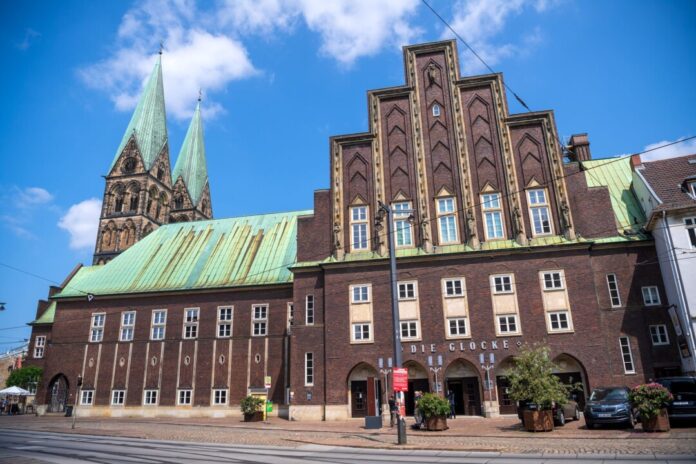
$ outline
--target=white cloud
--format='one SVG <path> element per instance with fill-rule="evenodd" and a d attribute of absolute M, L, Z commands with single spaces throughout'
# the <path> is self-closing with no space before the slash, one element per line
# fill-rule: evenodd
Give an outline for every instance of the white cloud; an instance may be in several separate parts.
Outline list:
<path fill-rule="evenodd" d="M 30 28 L 25 29 L 25 34 L 22 41 L 15 43 L 16 48 L 20 50 L 25 51 L 29 49 L 36 41 L 40 39 L 41 35 L 40 33 Z"/>
<path fill-rule="evenodd" d="M 91 198 L 71 206 L 68 211 L 58 222 L 59 227 L 69 232 L 70 236 L 70 248 L 73 249 L 93 248 L 95 242 L 98 228 L 98 222 L 101 211 L 101 201 L 95 198 Z"/>
<path fill-rule="evenodd" d="M 26 208 L 49 203 L 53 200 L 53 195 L 43 188 L 37 187 L 30 187 L 22 189 L 15 188 L 15 205 L 21 208 Z"/>
<path fill-rule="evenodd" d="M 657 149 L 641 155 L 641 161 L 652 161 L 688 155 L 696 154 L 696 139 L 692 139 L 682 143 L 678 143 L 662 148 Z M 659 142 L 647 145 L 643 151 L 650 150 L 675 141 L 664 140 Z M 684 137 L 676 140 L 683 140 Z"/>

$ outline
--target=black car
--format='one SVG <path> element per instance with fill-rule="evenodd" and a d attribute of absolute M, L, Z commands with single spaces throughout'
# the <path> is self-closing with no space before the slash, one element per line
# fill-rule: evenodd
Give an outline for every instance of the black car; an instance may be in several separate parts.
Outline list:
<path fill-rule="evenodd" d="M 687 419 L 692 420 L 696 419 L 696 377 L 691 377 L 682 376 L 678 377 L 657 378 L 656 382 L 661 384 L 669 390 L 673 396 L 673 400 L 668 406 L 668 412 L 670 420 L 675 419 Z"/>
<path fill-rule="evenodd" d="M 584 409 L 584 416 L 587 428 L 592 429 L 595 425 L 604 424 L 623 424 L 630 428 L 634 427 L 638 419 L 637 411 L 630 404 L 628 395 L 630 391 L 628 387 L 601 387 L 593 389 Z"/>

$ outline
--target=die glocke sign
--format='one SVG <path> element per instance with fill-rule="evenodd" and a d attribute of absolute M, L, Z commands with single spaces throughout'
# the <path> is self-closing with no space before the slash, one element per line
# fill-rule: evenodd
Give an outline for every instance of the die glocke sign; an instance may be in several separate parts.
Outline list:
<path fill-rule="evenodd" d="M 522 340 L 515 340 L 511 341 L 507 339 L 502 340 L 480 341 L 453 341 L 448 343 L 416 344 L 410 344 L 402 343 L 402 352 L 406 352 L 415 354 L 419 353 L 458 352 L 470 352 L 500 350 L 509 350 L 514 348 L 518 348 L 522 346 Z"/>

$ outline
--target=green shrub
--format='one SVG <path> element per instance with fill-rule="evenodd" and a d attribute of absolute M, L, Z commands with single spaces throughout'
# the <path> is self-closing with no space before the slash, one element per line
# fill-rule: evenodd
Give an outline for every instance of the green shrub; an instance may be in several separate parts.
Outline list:
<path fill-rule="evenodd" d="M 550 409 L 554 402 L 561 405 L 566 403 L 570 391 L 574 386 L 565 385 L 553 373 L 555 365 L 549 358 L 549 348 L 544 345 L 536 345 L 532 347 L 525 346 L 522 350 L 520 355 L 514 358 L 514 365 L 508 377 L 510 383 L 509 394 L 512 399 L 518 401 L 529 401 L 538 405 L 543 409 Z"/>
<path fill-rule="evenodd" d="M 447 399 L 443 398 L 436 394 L 432 393 L 425 393 L 417 403 L 418 408 L 422 413 L 425 418 L 428 418 L 436 416 L 447 416 L 450 411 L 450 405 Z"/>
<path fill-rule="evenodd" d="M 647 419 L 658 415 L 661 409 L 665 408 L 673 398 L 672 394 L 663 385 L 656 383 L 649 383 L 636 386 L 629 393 L 629 400 L 633 406 L 637 409 L 642 417 Z"/>
<path fill-rule="evenodd" d="M 16 386 L 29 390 L 32 385 L 36 385 L 39 383 L 43 373 L 43 369 L 36 366 L 26 366 L 19 369 L 13 370 L 7 379 L 6 384 L 7 387 Z"/>
<path fill-rule="evenodd" d="M 240 408 L 243 414 L 251 414 L 262 411 L 265 401 L 261 398 L 257 396 L 250 395 L 243 398 L 240 404 Z"/>

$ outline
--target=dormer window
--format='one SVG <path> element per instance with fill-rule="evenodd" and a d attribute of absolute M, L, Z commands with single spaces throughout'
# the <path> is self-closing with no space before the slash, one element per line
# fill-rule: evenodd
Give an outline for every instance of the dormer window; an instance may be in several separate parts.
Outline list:
<path fill-rule="evenodd" d="M 441 113 L 441 109 L 439 105 L 438 104 L 434 104 L 432 107 L 432 113 L 434 117 L 439 117 Z"/>
<path fill-rule="evenodd" d="M 533 189 L 527 191 L 529 203 L 529 211 L 533 229 L 533 236 L 544 235 L 548 235 L 552 233 L 549 205 L 547 195 L 545 189 Z"/>
<path fill-rule="evenodd" d="M 368 210 L 367 206 L 355 206 L 350 208 L 351 236 L 351 249 L 354 251 L 363 250 L 367 250 L 369 238 L 368 237 Z"/>
<path fill-rule="evenodd" d="M 696 180 L 688 180 L 686 184 L 688 192 L 694 200 L 695 198 L 696 200 Z"/>

